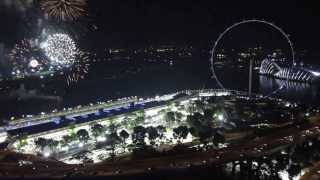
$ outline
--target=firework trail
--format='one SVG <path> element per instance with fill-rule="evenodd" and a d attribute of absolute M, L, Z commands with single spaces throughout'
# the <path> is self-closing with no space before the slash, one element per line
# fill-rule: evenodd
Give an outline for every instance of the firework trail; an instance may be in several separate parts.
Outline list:
<path fill-rule="evenodd" d="M 45 14 L 52 18 L 63 21 L 73 21 L 78 19 L 86 14 L 87 0 L 40 0 L 40 5 L 41 9 L 45 12 Z"/>

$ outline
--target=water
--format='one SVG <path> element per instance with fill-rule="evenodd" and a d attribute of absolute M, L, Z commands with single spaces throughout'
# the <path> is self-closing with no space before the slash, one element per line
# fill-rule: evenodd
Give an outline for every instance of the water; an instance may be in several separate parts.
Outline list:
<path fill-rule="evenodd" d="M 24 114 L 38 114 L 41 112 L 49 112 L 55 109 L 59 109 L 81 105 L 118 98 L 132 96 L 141 96 L 145 97 L 175 92 L 180 90 L 191 89 L 214 88 L 219 88 L 215 80 L 211 78 L 210 64 L 207 58 L 199 56 L 192 59 L 178 59 L 171 67 L 169 63 L 161 62 L 155 62 L 149 63 L 130 60 L 120 60 L 113 62 L 100 62 L 92 66 L 87 78 L 69 86 L 66 83 L 64 78 L 58 78 L 42 80 L 36 79 L 28 79 L 11 82 L 4 82 L 0 83 L 0 101 L 2 105 L 0 109 L 0 119 L 7 119 L 13 116 L 20 117 Z M 253 92 L 269 95 L 276 91 L 275 96 L 295 101 L 300 101 L 307 104 L 314 104 L 319 105 L 320 99 L 319 86 L 300 83 L 290 83 L 283 81 L 262 77 L 255 73 L 253 77 Z M 248 69 L 235 70 L 235 69 L 224 68 L 222 69 L 217 69 L 217 76 L 226 88 L 248 91 Z M 21 93 L 21 84 L 24 84 L 25 88 Z M 286 88 L 279 90 L 284 84 Z M 17 95 L 19 91 L 21 96 Z"/>

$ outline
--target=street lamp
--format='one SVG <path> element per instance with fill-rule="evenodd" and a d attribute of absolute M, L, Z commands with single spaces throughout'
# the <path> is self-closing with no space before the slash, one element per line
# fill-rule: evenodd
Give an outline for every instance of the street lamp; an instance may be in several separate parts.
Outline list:
<path fill-rule="evenodd" d="M 218 116 L 218 120 L 221 121 L 225 120 L 224 119 L 224 118 L 223 114 L 219 114 Z"/>

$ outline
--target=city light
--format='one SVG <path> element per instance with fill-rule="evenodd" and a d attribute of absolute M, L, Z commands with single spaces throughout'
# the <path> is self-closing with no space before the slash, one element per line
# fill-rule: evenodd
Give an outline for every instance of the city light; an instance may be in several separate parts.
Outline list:
<path fill-rule="evenodd" d="M 49 152 L 45 152 L 44 155 L 44 157 L 48 158 L 51 154 Z"/>
<path fill-rule="evenodd" d="M 316 76 L 320 76 L 320 72 L 312 71 L 311 72 L 312 74 Z"/>
<path fill-rule="evenodd" d="M 223 121 L 224 120 L 224 116 L 221 114 L 220 114 L 217 116 L 219 121 Z"/>
<path fill-rule="evenodd" d="M 99 136 L 97 139 L 98 142 L 105 142 L 106 141 L 106 137 L 104 136 Z"/>
<path fill-rule="evenodd" d="M 84 143 L 80 142 L 78 145 L 79 148 L 82 148 L 84 145 Z"/>

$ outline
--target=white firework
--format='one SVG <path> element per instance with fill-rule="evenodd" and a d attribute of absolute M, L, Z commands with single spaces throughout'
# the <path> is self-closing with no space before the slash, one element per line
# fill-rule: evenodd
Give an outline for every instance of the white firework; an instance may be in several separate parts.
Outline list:
<path fill-rule="evenodd" d="M 39 66 L 39 62 L 35 59 L 34 59 L 30 61 L 29 66 L 32 68 L 37 68 Z"/>
<path fill-rule="evenodd" d="M 66 34 L 59 33 L 57 34 L 49 35 L 45 42 L 41 43 L 41 48 L 44 50 L 45 54 L 48 58 L 50 60 L 50 64 L 55 67 L 69 67 L 74 64 L 76 60 L 77 50 L 76 44 L 70 36 Z"/>

